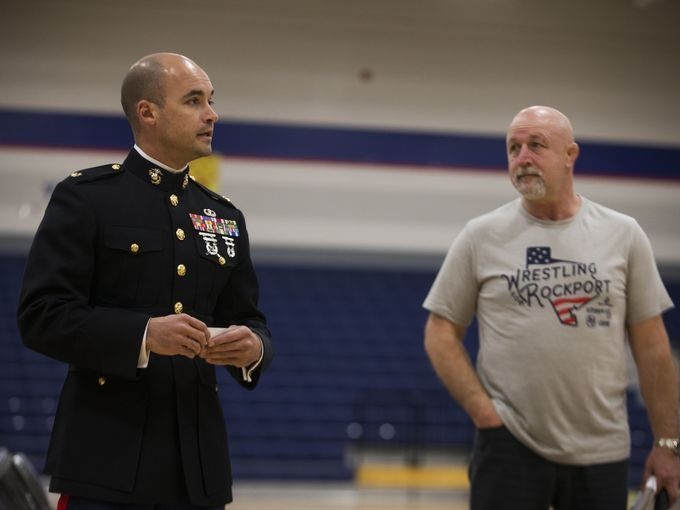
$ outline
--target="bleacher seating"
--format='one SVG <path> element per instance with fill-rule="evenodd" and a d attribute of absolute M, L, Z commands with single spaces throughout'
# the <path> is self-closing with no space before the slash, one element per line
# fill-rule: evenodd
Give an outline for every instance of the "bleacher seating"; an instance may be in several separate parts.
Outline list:
<path fill-rule="evenodd" d="M 433 373 L 423 349 L 422 336 L 426 314 L 420 306 L 434 276 L 434 271 L 276 266 L 258 266 L 262 304 L 274 336 L 276 354 L 274 362 L 254 392 L 245 391 L 220 371 L 220 392 L 229 430 L 234 473 L 237 478 L 306 479 L 347 479 L 354 474 L 346 454 L 351 446 L 446 448 L 468 451 L 474 433 L 469 419 L 449 397 Z M 37 468 L 42 467 L 55 407 L 66 367 L 22 347 L 14 318 L 24 260 L 23 256 L 0 256 L 0 349 L 0 446 L 25 453 Z M 651 438 L 644 408 L 632 391 L 628 403 L 633 441 L 630 483 L 636 486 Z M 680 339 L 680 314 L 674 312 L 666 318 L 673 341 Z M 680 284 L 668 285 L 676 302 L 680 301 Z M 472 327 L 468 343 L 475 357 L 476 333 Z"/>

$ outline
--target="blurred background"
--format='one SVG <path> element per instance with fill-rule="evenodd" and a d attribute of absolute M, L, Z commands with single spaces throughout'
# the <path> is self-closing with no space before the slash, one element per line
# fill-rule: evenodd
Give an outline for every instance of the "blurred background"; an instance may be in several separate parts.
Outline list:
<path fill-rule="evenodd" d="M 133 141 L 119 104 L 120 82 L 130 65 L 149 52 L 170 51 L 188 55 L 212 77 L 219 120 L 213 143 L 215 155 L 195 169 L 245 212 L 261 286 L 261 303 L 275 338 L 276 360 L 255 392 L 244 392 L 223 376 L 220 392 L 230 434 L 237 498 L 246 506 L 252 487 L 266 480 L 278 499 L 285 487 L 307 484 L 427 493 L 441 491 L 466 492 L 465 466 L 473 435 L 473 426 L 436 380 L 422 349 L 423 300 L 451 241 L 468 220 L 517 196 L 506 176 L 504 134 L 515 112 L 534 103 L 555 106 L 571 118 L 582 153 L 577 163 L 577 192 L 637 218 L 651 240 L 663 278 L 676 304 L 680 302 L 680 4 L 677 0 L 421 0 L 248 0 L 24 0 L 3 3 L 0 27 L 0 445 L 25 453 L 41 469 L 65 367 L 21 347 L 14 314 L 27 250 L 55 183 L 77 169 L 122 161 Z M 629 484 L 636 488 L 652 438 L 631 372 L 629 407 L 633 442 Z M 675 348 L 680 345 L 680 312 L 673 310 L 664 317 Z M 473 330 L 466 340 L 474 358 L 477 338 Z"/>

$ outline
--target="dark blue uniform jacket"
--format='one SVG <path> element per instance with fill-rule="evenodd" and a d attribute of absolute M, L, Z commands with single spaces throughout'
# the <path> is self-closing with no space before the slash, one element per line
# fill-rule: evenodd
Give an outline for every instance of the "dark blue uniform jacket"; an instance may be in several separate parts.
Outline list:
<path fill-rule="evenodd" d="M 159 169 L 133 149 L 122 165 L 109 165 L 75 172 L 56 186 L 29 253 L 17 317 L 25 345 L 69 365 L 55 420 L 46 463 L 46 473 L 52 475 L 51 490 L 97 499 L 125 502 L 157 502 L 189 500 L 195 504 L 216 505 L 231 501 L 231 476 L 226 430 L 218 395 L 215 367 L 198 358 L 191 360 L 182 356 L 158 356 L 152 353 L 147 368 L 137 368 L 141 342 L 149 318 L 184 312 L 212 326 L 246 325 L 262 338 L 265 357 L 248 382 L 243 379 L 241 369 L 227 367 L 239 384 L 252 389 L 272 358 L 271 339 L 263 313 L 258 309 L 258 285 L 249 254 L 249 243 L 243 215 L 230 201 L 194 182 L 185 171 L 178 175 Z"/>

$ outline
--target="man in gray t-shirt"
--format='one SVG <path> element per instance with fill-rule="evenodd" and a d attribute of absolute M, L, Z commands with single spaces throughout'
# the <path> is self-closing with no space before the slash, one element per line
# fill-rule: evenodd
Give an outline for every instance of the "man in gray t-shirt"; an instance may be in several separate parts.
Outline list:
<path fill-rule="evenodd" d="M 515 508 L 523 510 L 625 508 L 627 495 L 627 469 L 630 444 L 626 405 L 626 340 L 631 347 L 656 443 L 647 459 L 645 478 L 653 474 L 674 501 L 678 496 L 680 461 L 676 447 L 680 438 L 678 379 L 661 313 L 674 306 L 661 281 L 647 237 L 634 219 L 590 201 L 574 192 L 573 169 L 579 151 L 569 120 L 559 111 L 546 107 L 531 107 L 521 111 L 511 123 L 507 136 L 509 174 L 521 197 L 469 222 L 453 243 L 423 306 L 431 312 L 426 325 L 425 346 L 436 373 L 478 428 L 470 469 L 472 510 Z M 461 340 L 475 315 L 479 325 L 480 347 L 476 370 L 472 365 Z"/>

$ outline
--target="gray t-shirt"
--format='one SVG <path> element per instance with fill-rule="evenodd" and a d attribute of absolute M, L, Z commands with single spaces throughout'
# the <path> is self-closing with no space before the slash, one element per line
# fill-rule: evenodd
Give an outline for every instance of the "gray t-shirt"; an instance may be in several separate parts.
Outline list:
<path fill-rule="evenodd" d="M 628 457 L 630 444 L 626 405 L 627 365 L 625 327 L 662 313 L 673 304 L 661 281 L 647 237 L 634 219 L 583 198 L 579 213 L 569 220 L 552 222 L 539 220 L 525 211 L 519 198 L 491 212 L 470 221 L 453 243 L 424 303 L 426 309 L 462 326 L 468 326 L 475 314 L 478 320 L 480 344 L 476 370 L 506 427 L 524 444 L 547 459 L 566 464 L 586 464 L 619 461 Z"/>

